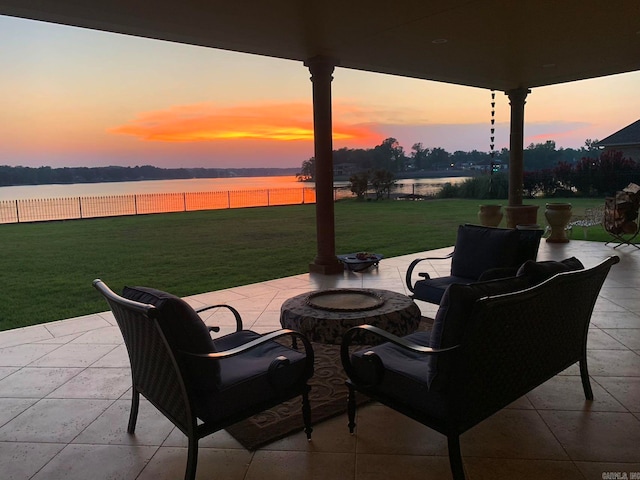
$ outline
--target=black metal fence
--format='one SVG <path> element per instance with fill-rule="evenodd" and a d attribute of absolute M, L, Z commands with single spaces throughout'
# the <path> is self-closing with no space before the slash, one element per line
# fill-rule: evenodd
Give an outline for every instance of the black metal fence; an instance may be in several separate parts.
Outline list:
<path fill-rule="evenodd" d="M 255 207 L 304 204 L 312 204 L 316 202 L 316 192 L 315 187 L 289 188 L 202 192 L 133 194 L 104 196 L 90 196 L 12 200 L 0 200 L 0 224 L 79 219 L 132 215 Z M 394 197 L 431 197 L 443 186 L 437 182 L 432 184 L 407 184 L 397 183 L 392 190 Z M 334 201 L 355 196 L 348 186 L 335 186 L 334 191 Z M 370 190 L 366 198 L 376 197 Z"/>
<path fill-rule="evenodd" d="M 315 188 L 284 188 L 273 189 L 205 192 L 134 194 L 124 195 L 12 200 L 0 201 L 0 223 L 21 223 L 56 220 L 76 219 L 146 214 L 254 207 L 316 203 Z"/>

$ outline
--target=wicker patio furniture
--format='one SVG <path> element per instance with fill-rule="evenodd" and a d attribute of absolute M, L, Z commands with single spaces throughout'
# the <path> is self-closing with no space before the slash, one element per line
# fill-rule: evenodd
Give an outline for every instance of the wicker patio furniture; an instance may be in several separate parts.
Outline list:
<path fill-rule="evenodd" d="M 236 332 L 212 340 L 209 332 L 217 327 L 207 327 L 196 312 L 182 299 L 158 290 L 141 287 L 125 287 L 122 296 L 115 294 L 99 279 L 92 283 L 108 302 L 123 336 L 130 360 L 132 377 L 132 400 L 127 433 L 134 434 L 141 394 L 188 437 L 188 452 L 185 480 L 194 480 L 196 472 L 199 439 L 297 396 L 301 396 L 305 431 L 309 440 L 312 432 L 307 380 L 313 375 L 314 354 L 311 345 L 304 336 L 291 330 L 280 330 L 263 335 L 243 329 L 240 314 L 233 308 L 224 304 L 199 309 L 227 308 L 236 317 Z M 298 351 L 276 341 L 285 337 L 290 345 L 292 337 L 301 342 L 304 348 Z"/>

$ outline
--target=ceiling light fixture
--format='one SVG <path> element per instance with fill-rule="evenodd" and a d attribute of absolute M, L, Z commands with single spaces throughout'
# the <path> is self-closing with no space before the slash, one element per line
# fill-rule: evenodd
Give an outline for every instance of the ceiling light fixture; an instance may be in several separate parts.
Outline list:
<path fill-rule="evenodd" d="M 433 39 L 432 42 L 434 44 L 443 44 L 448 42 L 448 40 L 444 38 Z"/>

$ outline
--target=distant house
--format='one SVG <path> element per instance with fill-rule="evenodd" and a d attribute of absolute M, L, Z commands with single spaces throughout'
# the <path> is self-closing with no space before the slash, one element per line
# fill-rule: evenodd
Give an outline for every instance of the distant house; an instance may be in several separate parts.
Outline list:
<path fill-rule="evenodd" d="M 508 170 L 508 164 L 504 163 L 500 160 L 493 159 L 495 160 L 486 160 L 475 163 L 471 162 L 467 162 L 457 163 L 454 167 L 457 169 L 466 170 L 479 171 L 483 173 L 498 172 L 503 172 Z"/>
<path fill-rule="evenodd" d="M 639 120 L 627 126 L 598 142 L 596 145 L 606 151 L 618 151 L 622 152 L 625 158 L 630 158 L 636 161 L 640 162 L 640 120 Z"/>

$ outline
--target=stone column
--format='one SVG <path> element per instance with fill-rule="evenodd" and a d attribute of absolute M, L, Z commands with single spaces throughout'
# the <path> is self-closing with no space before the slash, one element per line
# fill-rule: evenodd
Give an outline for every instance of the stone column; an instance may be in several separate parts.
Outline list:
<path fill-rule="evenodd" d="M 523 176 L 524 144 L 524 112 L 525 100 L 530 90 L 526 88 L 519 88 L 504 92 L 509 98 L 511 107 L 510 124 L 510 147 L 509 170 L 509 181 L 508 204 L 512 206 L 522 205 L 523 195 Z"/>
<path fill-rule="evenodd" d="M 314 145 L 315 161 L 317 254 L 314 260 L 309 266 L 310 272 L 329 274 L 342 272 L 344 268 L 337 258 L 335 252 L 335 228 L 333 186 L 332 105 L 331 90 L 332 74 L 337 63 L 335 59 L 322 56 L 318 56 L 309 59 L 304 63 L 310 70 L 313 89 Z"/>

